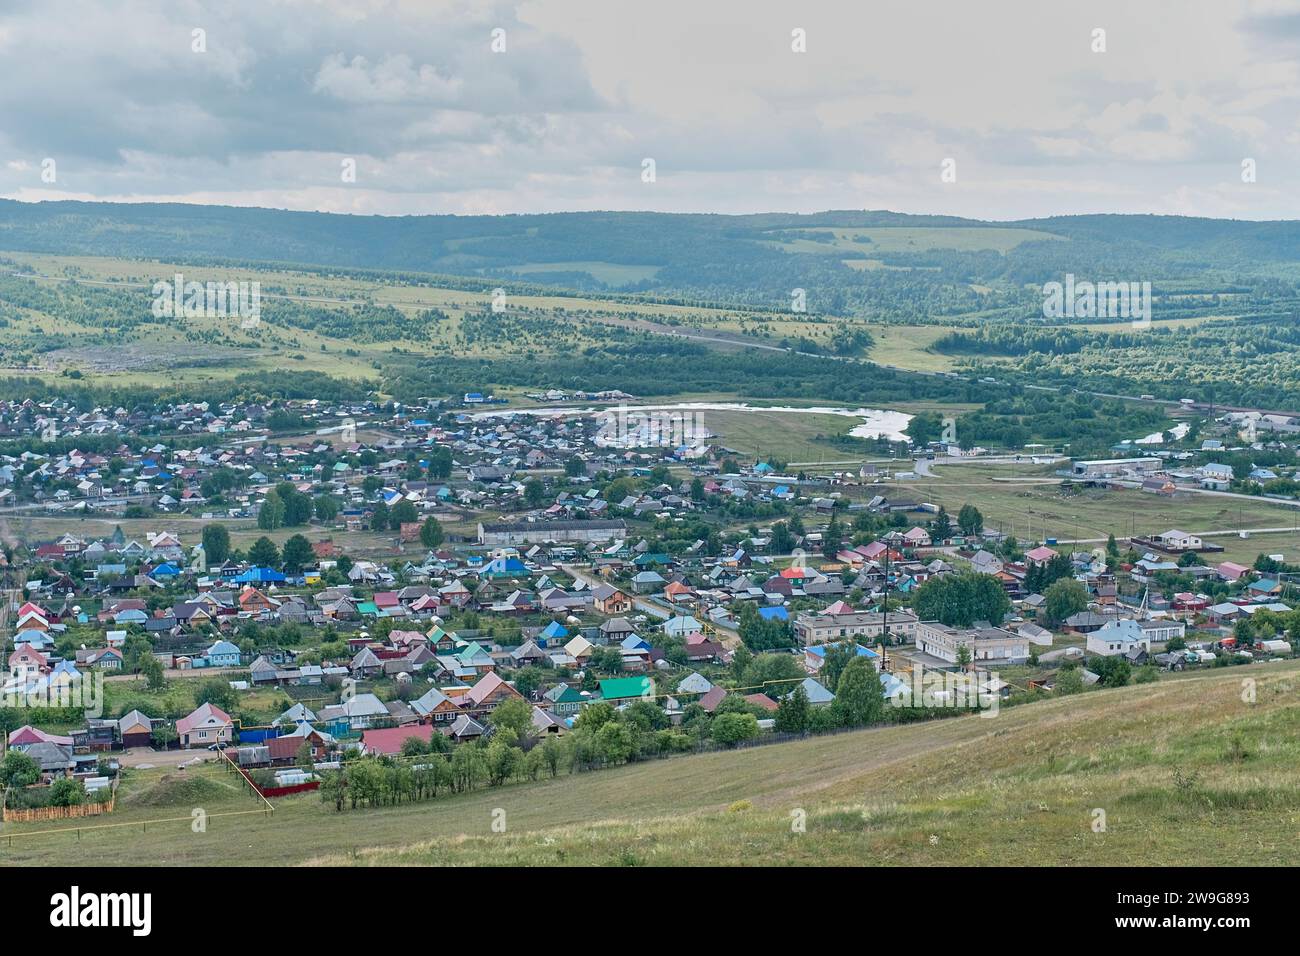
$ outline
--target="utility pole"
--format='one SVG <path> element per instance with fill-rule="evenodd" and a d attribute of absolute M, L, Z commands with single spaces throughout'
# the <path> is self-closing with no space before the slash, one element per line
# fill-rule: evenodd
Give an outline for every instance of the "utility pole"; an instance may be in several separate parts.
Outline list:
<path fill-rule="evenodd" d="M 889 551 L 889 547 L 887 544 L 885 556 L 884 599 L 882 625 L 882 633 L 884 641 L 887 645 L 889 640 L 888 623 L 889 577 L 890 558 Z"/>

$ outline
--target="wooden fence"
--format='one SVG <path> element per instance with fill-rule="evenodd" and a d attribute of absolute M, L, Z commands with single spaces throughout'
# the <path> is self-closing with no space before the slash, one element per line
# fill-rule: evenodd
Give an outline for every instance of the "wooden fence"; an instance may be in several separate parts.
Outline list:
<path fill-rule="evenodd" d="M 54 806 L 24 809 L 3 809 L 3 821 L 7 823 L 12 822 L 31 822 L 102 815 L 113 811 L 115 804 L 115 793 L 107 802 L 92 801 L 87 803 L 63 807 Z"/>

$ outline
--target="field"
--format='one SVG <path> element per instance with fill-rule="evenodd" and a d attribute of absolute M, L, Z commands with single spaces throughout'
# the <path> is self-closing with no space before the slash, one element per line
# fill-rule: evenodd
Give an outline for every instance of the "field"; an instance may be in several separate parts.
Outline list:
<path fill-rule="evenodd" d="M 491 313 L 493 291 L 476 287 L 483 280 L 463 280 L 464 287 L 429 276 L 402 282 L 324 274 L 281 267 L 208 267 L 164 262 L 0 251 L 0 255 L 35 271 L 37 278 L 3 279 L 40 292 L 82 290 L 91 295 L 123 295 L 124 315 L 138 321 L 150 311 L 152 283 L 182 274 L 186 281 L 260 282 L 264 317 L 258 328 L 246 329 L 230 318 L 192 318 L 130 329 L 95 314 L 93 308 L 69 308 L 74 318 L 16 305 L 14 312 L 21 320 L 0 328 L 0 347 L 11 357 L 0 373 L 53 376 L 68 368 L 123 384 L 156 384 L 159 371 L 185 369 L 188 380 L 202 383 L 256 370 L 301 369 L 354 378 L 374 377 L 376 364 L 397 347 L 413 351 L 486 356 L 572 348 L 608 340 L 612 330 L 692 328 L 738 330 L 754 325 L 746 312 L 647 303 L 624 303 L 592 296 L 512 291 L 510 281 L 500 280 L 506 292 L 504 320 L 547 320 L 547 333 L 526 326 L 495 336 L 490 326 L 468 329 L 466 317 Z M 276 309 L 299 308 L 328 309 L 348 332 L 278 323 Z M 396 309 L 411 326 L 393 335 L 358 322 L 352 311 L 361 306 Z M 423 328 L 415 318 L 430 308 L 442 311 L 447 317 Z M 629 282 L 644 276 L 643 267 L 613 267 Z M 65 347 L 46 351 L 50 338 L 70 343 Z"/>
<path fill-rule="evenodd" d="M 1043 481 L 1056 466 L 961 464 L 934 467 L 936 478 L 897 482 L 898 487 L 955 512 L 966 502 L 974 503 L 983 513 L 986 526 L 1001 529 L 1023 540 L 1105 538 L 1110 532 L 1119 537 L 1160 533 L 1175 528 L 1195 533 L 1243 528 L 1291 528 L 1296 520 L 1295 509 L 1263 500 L 1194 494 L 1172 499 L 1128 489 L 1102 491 L 1082 489 L 1068 497 L 1062 495 L 1059 481 Z M 1233 543 L 1246 545 L 1252 559 L 1261 550 L 1275 550 L 1266 543 L 1272 536 L 1261 536 L 1258 546 L 1232 538 Z M 1228 546 L 1229 538 L 1215 538 L 1214 542 Z"/>
<path fill-rule="evenodd" d="M 718 442 L 741 453 L 757 457 L 770 456 L 785 462 L 853 459 L 851 453 L 825 440 L 822 436 L 845 435 L 858 423 L 857 419 L 834 415 L 793 413 L 759 410 L 706 410 L 701 413 L 705 427 L 717 437 Z"/>
<path fill-rule="evenodd" d="M 1300 812 L 1300 672 L 1290 663 L 1218 670 L 1148 685 L 1099 691 L 1007 709 L 992 719 L 970 717 L 870 730 L 737 752 L 692 756 L 488 790 L 389 809 L 337 813 L 310 794 L 278 800 L 270 815 L 220 767 L 135 772 L 123 786 L 112 828 L 37 834 L 38 824 L 7 824 L 0 833 L 0 862 L 11 865 L 71 865 L 91 859 L 102 865 L 340 864 L 739 865 L 771 862 L 874 865 L 909 864 L 1172 865 L 1193 857 L 1205 865 L 1283 865 L 1297 862 L 1294 835 Z M 200 807 L 210 815 L 206 832 L 191 832 L 191 812 Z M 1243 678 L 1255 679 L 1255 703 L 1243 702 Z M 491 831 L 495 810 L 505 811 L 506 833 Z M 806 815 L 806 833 L 791 827 L 800 810 Z M 1093 829 L 1103 810 L 1104 832 Z"/>
<path fill-rule="evenodd" d="M 832 237 L 829 241 L 807 238 L 782 239 L 777 243 L 782 247 L 796 252 L 835 254 L 851 251 L 866 253 L 919 252 L 938 249 L 947 249 L 967 251 L 990 250 L 1004 253 L 1028 241 L 1066 241 L 1063 237 L 1042 231 L 1011 227 L 904 227 L 826 228 L 811 227 L 806 229 L 790 230 L 789 233 L 806 233 L 811 236 Z"/>

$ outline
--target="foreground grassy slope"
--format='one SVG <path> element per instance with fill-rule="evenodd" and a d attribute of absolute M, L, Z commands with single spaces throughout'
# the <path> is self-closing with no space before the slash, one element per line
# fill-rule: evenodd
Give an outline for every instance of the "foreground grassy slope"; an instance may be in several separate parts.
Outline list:
<path fill-rule="evenodd" d="M 308 796 L 279 801 L 275 813 L 213 818 L 206 833 L 190 833 L 189 808 L 201 805 L 211 813 L 256 809 L 252 800 L 214 775 L 210 785 L 137 779 L 113 819 L 130 827 L 71 833 L 2 839 L 37 827 L 6 826 L 0 833 L 0 861 L 20 865 L 53 863 L 150 864 L 666 864 L 1294 864 L 1300 799 L 1300 672 L 1289 664 L 1230 669 L 1018 707 L 990 719 L 975 717 L 872 730 L 741 752 L 681 758 L 481 792 L 393 809 L 337 813 Z M 807 812 L 806 833 L 792 833 L 792 811 Z M 1255 704 L 1243 701 L 1243 677 L 1256 680 Z M 493 810 L 506 813 L 507 833 L 492 833 Z M 1106 832 L 1093 832 L 1094 809 L 1106 810 Z M 186 821 L 138 826 L 163 816 Z"/>

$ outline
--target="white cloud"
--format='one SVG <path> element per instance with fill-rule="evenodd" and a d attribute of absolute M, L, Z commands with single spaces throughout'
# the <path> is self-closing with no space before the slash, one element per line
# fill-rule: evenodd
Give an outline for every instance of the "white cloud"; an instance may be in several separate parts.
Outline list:
<path fill-rule="evenodd" d="M 39 178 L 41 157 L 58 159 L 60 188 L 83 198 L 166 199 L 359 212 L 525 212 L 609 208 L 731 212 L 866 207 L 1002 218 L 1077 212 L 1198 212 L 1260 218 L 1300 217 L 1300 8 L 1295 4 L 1209 0 L 1100 0 L 1087 4 L 1044 4 L 1039 0 L 916 0 L 907 4 L 790 4 L 776 0 L 661 0 L 651 7 L 567 0 L 269 0 L 237 10 L 201 0 L 162 5 L 136 0 L 64 0 L 57 19 L 37 0 L 10 0 L 0 12 L 4 83 L 0 83 L 0 195 L 54 198 Z M 1237 189 L 1242 156 L 1260 160 L 1260 183 Z M 658 162 L 658 182 L 640 183 L 640 161 L 650 155 Z M 343 156 L 359 160 L 356 185 L 338 180 Z M 958 159 L 958 183 L 940 184 L 939 162 Z M 208 53 L 190 51 L 190 29 L 207 29 Z M 1108 52 L 1090 52 L 1090 30 L 1106 27 Z M 508 52 L 491 53 L 490 30 L 507 29 Z M 808 53 L 790 51 L 790 30 L 807 30 Z"/>

